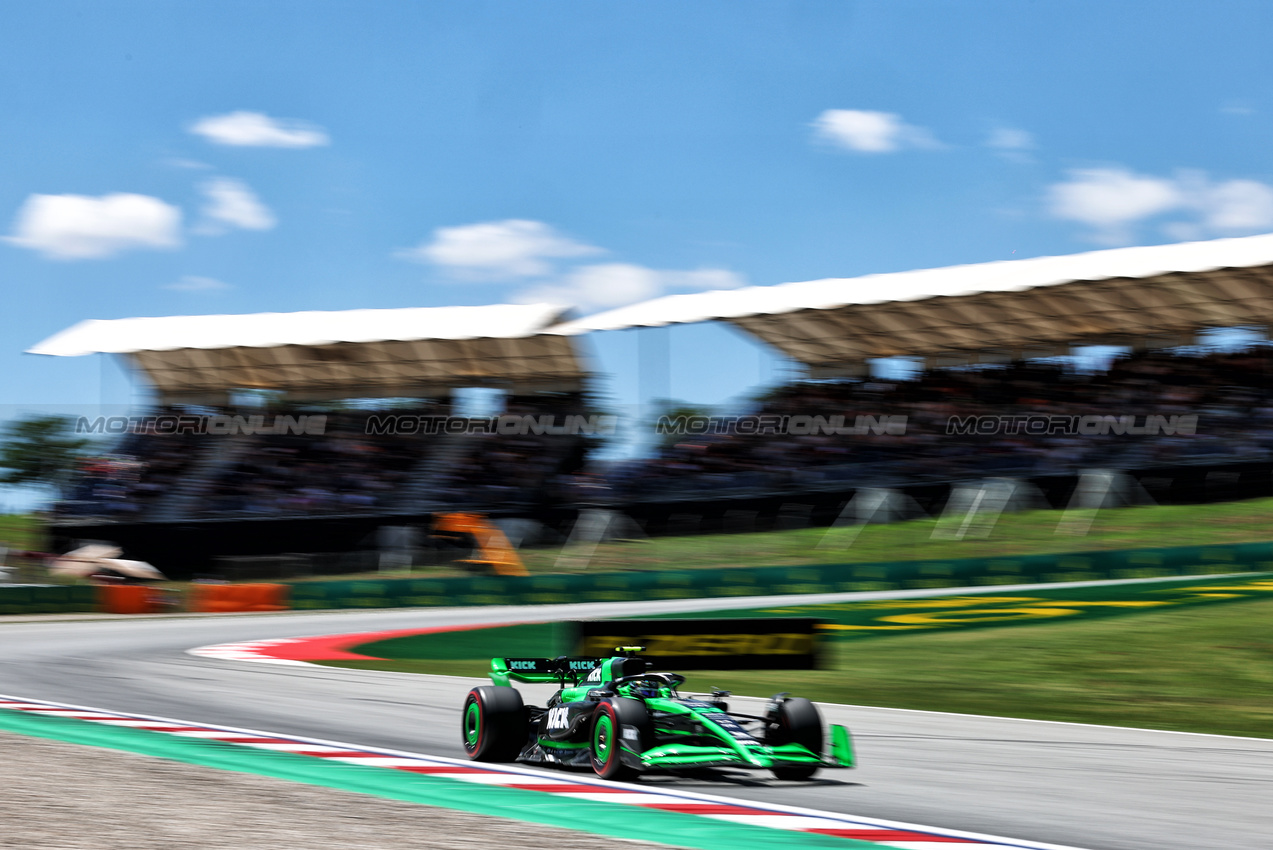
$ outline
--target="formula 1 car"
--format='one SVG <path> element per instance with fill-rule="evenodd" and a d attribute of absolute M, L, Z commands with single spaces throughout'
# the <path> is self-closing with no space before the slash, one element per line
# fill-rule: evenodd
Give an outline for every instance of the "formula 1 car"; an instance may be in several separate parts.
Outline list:
<path fill-rule="evenodd" d="M 831 726 L 830 755 L 823 756 L 824 730 L 819 712 L 810 700 L 779 694 L 772 698 L 763 717 L 730 712 L 724 699 L 731 694 L 718 690 L 705 697 L 680 696 L 677 689 L 686 679 L 677 673 L 651 672 L 651 664 L 636 655 L 643 647 L 619 647 L 615 657 L 493 658 L 490 676 L 495 686 L 476 687 L 467 694 L 462 713 L 462 739 L 468 758 L 481 761 L 509 761 L 569 767 L 591 767 L 602 779 L 633 779 L 643 772 L 725 767 L 770 770 L 780 780 L 808 780 L 822 767 L 852 768 L 854 761 L 850 735 L 844 726 Z M 544 707 L 526 705 L 509 682 L 557 684 L 559 688 Z"/>

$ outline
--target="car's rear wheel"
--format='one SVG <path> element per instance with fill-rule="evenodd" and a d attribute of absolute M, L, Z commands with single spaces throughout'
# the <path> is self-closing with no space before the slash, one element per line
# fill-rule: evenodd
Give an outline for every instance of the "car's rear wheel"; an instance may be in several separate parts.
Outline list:
<path fill-rule="evenodd" d="M 789 698 L 778 704 L 774 725 L 769 727 L 765 741 L 770 745 L 797 744 L 807 749 L 816 756 L 821 756 L 824 736 L 822 721 L 816 706 L 806 698 Z M 814 776 L 820 767 L 815 764 L 793 765 L 773 768 L 774 777 L 784 780 L 805 780 Z"/>
<path fill-rule="evenodd" d="M 631 780 L 640 773 L 637 769 L 623 763 L 621 754 L 626 733 L 628 737 L 628 748 L 636 752 L 642 752 L 649 743 L 651 724 L 647 709 L 640 701 L 625 698 L 617 698 L 600 703 L 594 714 L 590 740 L 592 765 L 596 774 L 604 779 L 617 780 Z"/>
<path fill-rule="evenodd" d="M 481 761 L 512 761 L 519 755 L 527 740 L 528 730 L 525 708 L 520 693 L 512 687 L 498 686 L 485 686 L 472 689 L 466 697 L 462 713 L 462 740 L 469 759 Z"/>

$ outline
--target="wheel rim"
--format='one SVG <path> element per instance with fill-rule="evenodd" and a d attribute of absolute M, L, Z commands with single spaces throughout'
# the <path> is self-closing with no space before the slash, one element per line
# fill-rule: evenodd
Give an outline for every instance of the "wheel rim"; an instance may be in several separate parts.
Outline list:
<path fill-rule="evenodd" d="M 598 719 L 594 733 L 593 748 L 595 757 L 600 764 L 608 763 L 613 744 L 613 724 L 608 714 L 602 714 Z"/>
<path fill-rule="evenodd" d="M 464 731 L 466 748 L 471 750 L 476 748 L 480 739 L 481 727 L 481 712 L 478 704 L 476 700 L 469 703 L 465 713 Z"/>

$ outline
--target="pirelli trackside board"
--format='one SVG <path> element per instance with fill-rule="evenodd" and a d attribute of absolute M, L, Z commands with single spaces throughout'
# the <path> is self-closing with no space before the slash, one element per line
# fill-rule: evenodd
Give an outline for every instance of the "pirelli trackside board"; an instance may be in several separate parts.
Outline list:
<path fill-rule="evenodd" d="M 605 656 L 620 645 L 638 645 L 646 648 L 639 655 L 660 667 L 676 670 L 711 669 L 815 669 L 818 665 L 818 620 L 811 618 L 755 618 L 751 619 L 660 619 L 575 621 L 574 653 L 584 656 Z"/>

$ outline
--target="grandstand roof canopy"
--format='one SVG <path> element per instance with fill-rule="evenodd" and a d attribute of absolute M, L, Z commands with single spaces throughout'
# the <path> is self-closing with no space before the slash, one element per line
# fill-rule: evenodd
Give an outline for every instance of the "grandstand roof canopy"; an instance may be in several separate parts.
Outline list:
<path fill-rule="evenodd" d="M 1273 323 L 1273 234 L 1161 246 L 1114 249 L 1078 254 L 669 296 L 568 322 L 555 330 L 569 334 L 725 319 L 811 367 L 814 375 L 859 373 L 868 359 L 895 356 L 923 356 L 938 366 L 1065 354 L 1071 344 L 1106 344 L 1163 347 L 1193 342 L 1193 333 L 1204 328 Z"/>
<path fill-rule="evenodd" d="M 284 390 L 293 399 L 369 397 L 422 397 L 454 387 L 491 386 L 521 391 L 581 388 L 586 368 L 571 338 L 543 332 L 560 321 L 565 311 L 559 306 L 541 304 L 161 317 L 83 321 L 35 345 L 28 353 L 62 356 L 109 353 L 125 355 L 150 377 L 165 402 L 219 403 L 230 389 Z"/>

